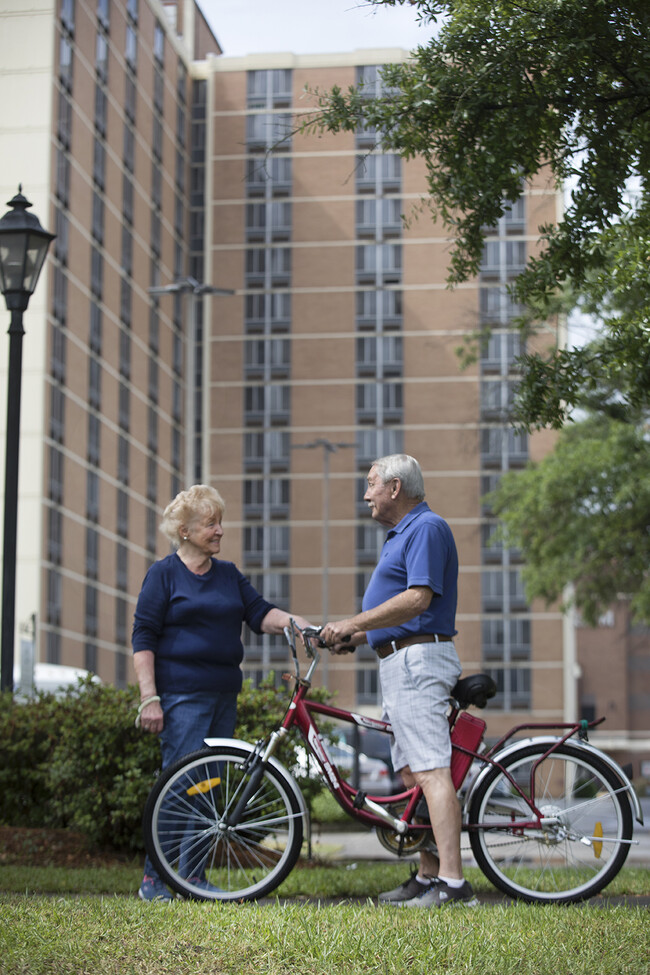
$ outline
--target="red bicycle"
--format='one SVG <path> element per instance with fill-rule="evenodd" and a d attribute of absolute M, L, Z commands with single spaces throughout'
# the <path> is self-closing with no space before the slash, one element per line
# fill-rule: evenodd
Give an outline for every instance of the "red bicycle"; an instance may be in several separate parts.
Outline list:
<path fill-rule="evenodd" d="M 267 738 L 254 744 L 232 739 L 206 739 L 206 748 L 186 756 L 159 775 L 143 811 L 146 849 L 164 881 L 181 896 L 203 900 L 242 901 L 260 898 L 275 890 L 296 864 L 310 826 L 308 808 L 294 776 L 274 756 L 279 744 L 295 726 L 300 731 L 326 785 L 349 816 L 375 830 L 382 845 L 400 857 L 436 845 L 419 785 L 392 795 L 369 795 L 351 785 L 330 757 L 327 740 L 318 729 L 316 715 L 391 734 L 387 723 L 308 698 L 312 677 L 321 657 L 313 644 L 321 629 L 292 626 L 284 631 L 293 655 L 295 686 L 284 717 Z M 554 725 L 519 725 L 488 749 L 483 746 L 486 722 L 466 711 L 470 704 L 483 709 L 496 688 L 490 676 L 479 674 L 461 678 L 454 689 L 449 712 L 452 746 L 451 774 L 456 788 L 462 790 L 463 822 L 476 862 L 487 878 L 505 894 L 530 902 L 568 903 L 592 897 L 612 881 L 623 865 L 633 839 L 633 816 L 643 823 L 640 803 L 626 773 L 609 757 L 587 741 L 587 730 L 601 721 Z M 297 649 L 299 639 L 312 664 L 301 678 Z M 473 762 L 482 766 L 465 787 L 465 781 Z M 515 739 L 515 735 L 532 731 L 536 736 Z"/>

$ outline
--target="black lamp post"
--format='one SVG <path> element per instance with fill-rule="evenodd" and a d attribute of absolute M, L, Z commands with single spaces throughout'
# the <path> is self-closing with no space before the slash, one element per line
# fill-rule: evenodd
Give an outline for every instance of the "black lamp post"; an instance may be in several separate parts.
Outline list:
<path fill-rule="evenodd" d="M 23 315 L 36 286 L 50 243 L 55 236 L 44 230 L 36 216 L 26 211 L 33 205 L 23 196 L 19 185 L 19 192 L 7 205 L 11 207 L 0 220 L 0 287 L 11 315 L 8 372 L 4 515 L 1 657 L 1 690 L 13 690 L 16 568 L 19 439 L 22 359 Z"/>

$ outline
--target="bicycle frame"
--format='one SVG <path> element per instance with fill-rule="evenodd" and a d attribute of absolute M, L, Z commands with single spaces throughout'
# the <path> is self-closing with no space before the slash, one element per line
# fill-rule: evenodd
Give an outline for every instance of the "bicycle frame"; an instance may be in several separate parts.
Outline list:
<path fill-rule="evenodd" d="M 319 652 L 309 643 L 308 635 L 294 627 L 284 630 L 294 659 L 295 675 L 283 675 L 295 679 L 295 688 L 289 705 L 279 728 L 272 733 L 263 757 L 271 756 L 278 741 L 296 726 L 300 732 L 310 753 L 315 758 L 323 778 L 340 806 L 353 818 L 369 827 L 382 828 L 388 825 L 400 836 L 430 830 L 430 823 L 413 822 L 417 807 L 423 796 L 422 788 L 418 785 L 390 795 L 368 795 L 346 780 L 331 757 L 314 717 L 315 714 L 391 734 L 391 724 L 330 705 L 308 699 L 312 676 L 320 660 Z M 471 783 L 465 802 L 466 809 L 473 789 L 490 766 L 499 768 L 514 790 L 514 794 L 530 811 L 530 819 L 512 818 L 498 822 L 463 824 L 463 830 L 498 829 L 508 828 L 514 831 L 536 830 L 555 821 L 553 817 L 544 817 L 535 802 L 535 765 L 531 774 L 529 796 L 499 762 L 501 755 L 510 752 L 504 746 L 514 735 L 526 730 L 563 729 L 561 737 L 548 739 L 548 749 L 539 761 L 545 759 L 576 733 L 585 740 L 587 728 L 596 727 L 603 719 L 587 723 L 547 725 L 523 724 L 515 727 L 487 751 L 483 752 L 459 743 L 455 734 L 458 720 L 464 713 L 452 702 L 449 718 L 452 747 L 452 770 L 455 756 L 466 756 L 459 775 L 453 777 L 455 788 L 460 790 L 473 760 L 478 760 L 484 767 Z M 300 634 L 306 653 L 313 658 L 305 678 L 300 677 L 296 645 L 296 633 Z M 622 779 L 622 789 L 629 792 L 639 822 L 643 821 L 639 802 L 632 785 L 619 767 L 610 762 Z M 395 815 L 389 807 L 403 805 L 400 816 Z"/>
<path fill-rule="evenodd" d="M 294 728 L 298 730 L 324 781 L 343 810 L 366 827 L 375 828 L 379 842 L 398 857 L 435 848 L 435 810 L 432 824 L 418 784 L 387 796 L 370 794 L 352 784 L 331 757 L 326 733 L 319 730 L 319 718 L 390 734 L 391 724 L 309 698 L 312 676 L 321 656 L 311 642 L 319 639 L 319 628 L 298 629 L 293 622 L 285 631 L 295 664 L 295 684 L 284 716 L 268 735 L 254 744 L 232 739 L 206 739 L 207 748 L 180 759 L 158 777 L 149 795 L 143 817 L 147 850 L 162 878 L 180 895 L 205 900 L 241 901 L 259 898 L 276 889 L 299 860 L 305 836 L 311 849 L 310 817 L 298 781 L 275 756 L 279 744 Z M 633 840 L 633 815 L 643 823 L 639 800 L 624 770 L 585 739 L 587 730 L 601 722 L 549 725 L 519 725 L 488 749 L 482 745 L 487 723 L 466 710 L 472 705 L 483 708 L 495 685 L 483 674 L 463 678 L 452 691 L 448 716 L 452 746 L 450 773 L 456 790 L 461 789 L 474 759 L 482 766 L 465 787 L 462 826 L 477 864 L 487 878 L 506 895 L 531 902 L 574 903 L 600 893 L 621 869 Z M 311 663 L 305 677 L 301 678 L 296 646 L 299 634 Z"/>

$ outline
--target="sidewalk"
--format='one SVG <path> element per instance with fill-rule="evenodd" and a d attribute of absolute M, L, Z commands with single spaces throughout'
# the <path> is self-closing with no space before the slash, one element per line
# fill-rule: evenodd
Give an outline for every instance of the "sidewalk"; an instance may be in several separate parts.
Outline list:
<path fill-rule="evenodd" d="M 353 825 L 348 829 L 333 830 L 314 824 L 312 828 L 312 855 L 318 859 L 335 861 L 342 860 L 362 860 L 395 861 L 397 857 L 382 846 L 373 830 L 360 830 Z M 650 800 L 644 797 L 642 804 L 644 815 L 644 825 L 634 822 L 633 842 L 626 863 L 630 866 L 650 866 Z M 468 834 L 464 833 L 461 839 L 461 850 L 464 864 L 475 865 L 470 847 Z M 417 861 L 417 854 L 410 857 L 403 857 L 404 861 Z"/>

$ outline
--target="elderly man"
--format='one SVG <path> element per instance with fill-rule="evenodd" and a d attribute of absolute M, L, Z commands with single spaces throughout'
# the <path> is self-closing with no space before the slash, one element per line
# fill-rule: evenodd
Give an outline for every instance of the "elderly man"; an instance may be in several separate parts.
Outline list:
<path fill-rule="evenodd" d="M 448 524 L 425 504 L 423 478 L 417 460 L 399 453 L 376 460 L 369 471 L 364 498 L 375 521 L 389 529 L 381 555 L 364 596 L 361 614 L 325 625 L 320 639 L 338 653 L 367 641 L 378 655 L 385 720 L 390 721 L 393 731 L 392 759 L 408 788 L 416 782 L 423 788 L 439 856 L 430 851 L 421 852 L 419 873 L 395 889 L 379 895 L 380 903 L 423 908 L 453 905 L 477 906 L 472 886 L 463 878 L 460 851 L 461 812 L 450 774 L 451 744 L 446 715 L 449 695 L 461 672 L 454 644 L 458 565 L 455 542 Z"/>

